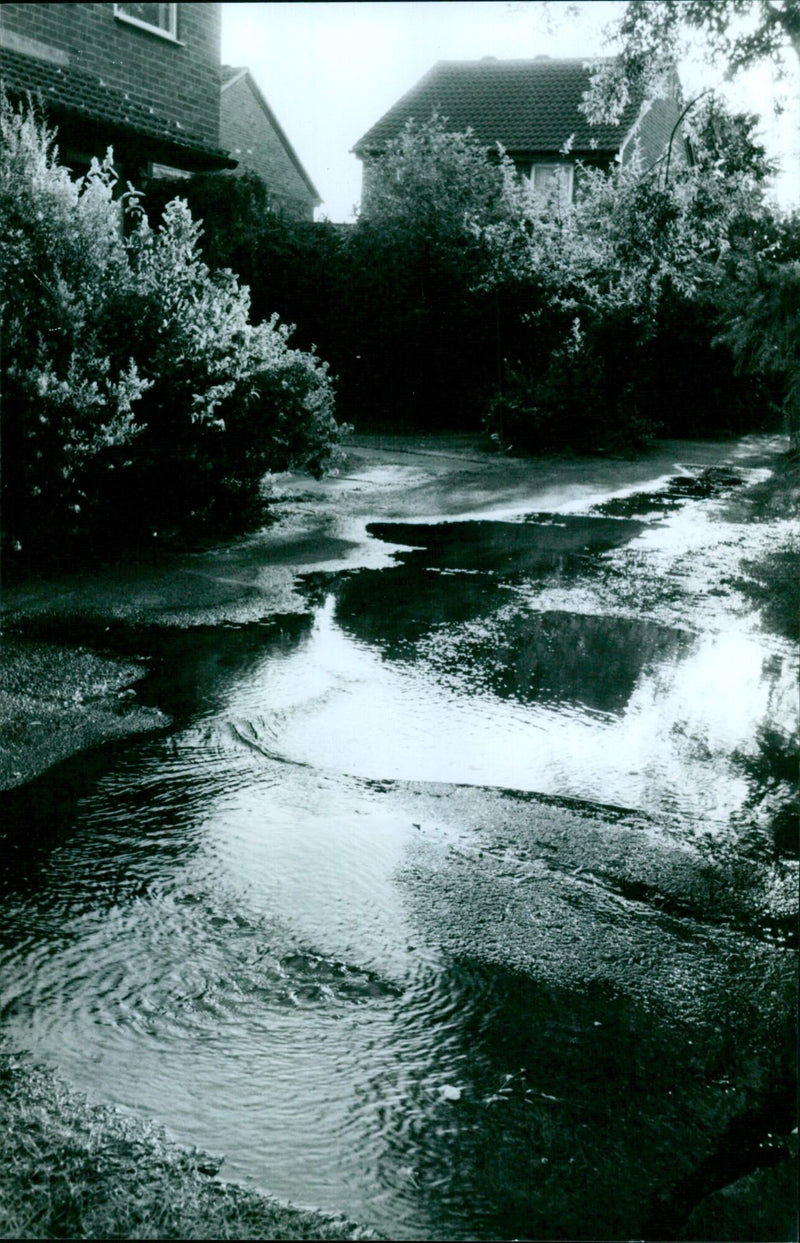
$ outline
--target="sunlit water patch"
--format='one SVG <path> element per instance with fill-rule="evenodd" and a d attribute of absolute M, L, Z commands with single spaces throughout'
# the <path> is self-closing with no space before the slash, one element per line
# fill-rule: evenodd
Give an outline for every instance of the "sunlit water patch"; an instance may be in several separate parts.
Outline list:
<path fill-rule="evenodd" d="M 335 596 L 318 610 L 311 637 L 293 652 L 268 661 L 228 697 L 225 711 L 242 746 L 311 767 L 365 777 L 460 782 L 567 795 L 720 825 L 744 805 L 750 786 L 732 754 L 749 751 L 762 724 L 791 731 L 794 676 L 791 659 L 775 661 L 756 639 L 734 633 L 702 635 L 629 620 L 554 613 L 522 614 L 507 604 L 496 613 L 458 623 L 439 622 L 410 608 L 404 644 L 394 614 L 388 614 L 385 650 L 381 642 L 381 585 L 378 577 L 369 593 L 375 604 L 370 616 L 347 614 L 340 626 Z M 443 587 L 459 600 L 460 583 L 446 578 Z"/>

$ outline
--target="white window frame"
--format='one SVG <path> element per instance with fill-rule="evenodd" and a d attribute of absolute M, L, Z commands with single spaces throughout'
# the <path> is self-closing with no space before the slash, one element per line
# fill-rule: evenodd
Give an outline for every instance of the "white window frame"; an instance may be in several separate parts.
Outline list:
<path fill-rule="evenodd" d="M 121 3 L 113 3 L 114 15 L 117 20 L 131 25 L 174 43 L 178 43 L 177 32 L 177 3 L 171 3 L 167 5 L 169 16 L 169 28 L 154 25 L 125 11 L 125 5 Z"/>
<path fill-rule="evenodd" d="M 558 184 L 559 201 L 563 206 L 572 203 L 574 182 L 574 164 L 560 161 L 536 161 L 531 166 L 528 178 L 532 189 L 538 194 L 546 195 L 548 191 L 536 190 L 535 181 L 535 173 L 537 169 L 555 171 Z"/>

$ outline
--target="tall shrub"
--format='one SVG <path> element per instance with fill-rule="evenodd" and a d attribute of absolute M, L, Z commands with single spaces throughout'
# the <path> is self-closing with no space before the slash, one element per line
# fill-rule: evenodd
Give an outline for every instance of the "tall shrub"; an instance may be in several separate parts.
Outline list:
<path fill-rule="evenodd" d="M 764 372 L 781 377 L 784 427 L 790 438 L 791 452 L 800 455 L 800 260 L 772 261 L 763 259 L 739 271 L 729 293 L 729 302 L 720 337 L 735 353 L 744 372 Z"/>
<path fill-rule="evenodd" d="M 113 351 L 119 354 L 131 332 L 136 342 L 141 371 L 150 383 L 136 413 L 141 432 L 126 494 L 126 521 L 130 529 L 166 531 L 204 529 L 231 530 L 254 518 L 259 505 L 259 482 L 266 471 L 301 467 L 318 474 L 336 444 L 338 433 L 328 369 L 315 355 L 290 348 L 291 327 L 281 323 L 276 315 L 257 325 L 249 322 L 250 293 L 229 270 L 211 271 L 199 255 L 200 225 L 193 220 L 185 202 L 177 198 L 166 206 L 161 227 L 154 232 L 144 220 L 131 236 L 128 247 L 134 290 L 122 298 L 114 318 Z"/>
<path fill-rule="evenodd" d="M 435 114 L 422 124 L 412 120 L 366 170 L 363 210 L 348 242 L 348 259 L 358 300 L 354 309 L 362 339 L 353 395 L 360 406 L 395 419 L 435 425 L 477 426 L 498 368 L 496 300 L 479 286 L 488 257 L 480 229 L 502 215 L 507 161 L 499 151 L 492 157 L 472 132 L 451 132 L 446 119 Z"/>
<path fill-rule="evenodd" d="M 110 154 L 77 183 L 58 163 L 52 137 L 29 109 L 2 103 L 3 148 L 0 154 L 0 272 L 2 276 L 3 504 L 4 549 L 29 556 L 59 545 L 120 545 L 141 539 L 237 529 L 258 517 L 260 480 L 266 470 L 298 466 L 319 472 L 337 440 L 333 392 L 326 365 L 312 354 L 289 347 L 290 328 L 274 316 L 259 325 L 249 321 L 249 293 L 229 271 L 213 272 L 198 255 L 199 228 L 180 199 L 169 204 L 156 230 L 141 213 L 124 240 Z"/>
<path fill-rule="evenodd" d="M 3 548 L 31 553 L 38 542 L 83 531 L 102 477 L 126 459 L 139 435 L 133 410 L 148 386 L 129 349 L 111 360 L 103 342 L 112 298 L 131 283 L 127 257 L 119 228 L 119 207 L 111 200 L 115 181 L 109 156 L 101 163 L 94 161 L 87 176 L 75 182 L 59 164 L 53 136 L 36 118 L 31 107 L 15 108 L 0 94 L 0 335 L 0 397 L 2 401 Z"/>

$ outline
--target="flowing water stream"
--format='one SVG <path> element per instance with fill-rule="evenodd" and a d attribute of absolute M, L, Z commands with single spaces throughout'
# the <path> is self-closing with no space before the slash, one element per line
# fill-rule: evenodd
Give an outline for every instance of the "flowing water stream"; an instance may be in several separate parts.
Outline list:
<path fill-rule="evenodd" d="M 179 1139 L 225 1155 L 224 1176 L 251 1180 L 280 1197 L 341 1213 L 394 1238 L 631 1237 L 659 1195 L 708 1154 L 734 1114 L 770 1090 L 786 1059 L 793 984 L 791 900 L 797 867 L 786 844 L 786 755 L 794 725 L 796 656 L 789 638 L 759 626 L 754 609 L 720 597 L 720 565 L 787 543 L 787 522 L 758 527 L 726 521 L 719 497 L 661 491 L 623 512 L 542 511 L 446 523 L 374 523 L 368 534 L 394 554 L 389 568 L 308 574 L 302 581 L 309 609 L 246 626 L 124 634 L 129 650 L 148 654 L 151 673 L 138 694 L 173 714 L 173 727 L 75 758 L 3 797 L 6 863 L 0 889 L 0 1013 L 5 1034 L 96 1097 L 162 1120 Z"/>

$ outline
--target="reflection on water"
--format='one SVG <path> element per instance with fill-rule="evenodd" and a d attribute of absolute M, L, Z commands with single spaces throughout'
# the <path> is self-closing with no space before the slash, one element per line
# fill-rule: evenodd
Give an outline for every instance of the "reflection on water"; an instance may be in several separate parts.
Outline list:
<path fill-rule="evenodd" d="M 227 1153 L 225 1174 L 248 1177 L 284 1197 L 348 1211 L 394 1237 L 458 1238 L 545 1237 L 568 1229 L 569 1237 L 615 1236 L 643 1217 L 665 1150 L 689 1163 L 724 1110 L 712 1081 L 720 1064 L 729 1073 L 764 1055 L 761 1002 L 782 980 L 744 940 L 710 932 L 674 944 L 671 922 L 655 912 L 634 922 L 635 904 L 591 900 L 569 918 L 556 874 L 535 900 L 517 887 L 556 963 L 581 924 L 597 944 L 581 948 L 582 987 L 515 971 L 479 956 L 479 930 L 496 922 L 495 886 L 515 886 L 507 863 L 485 875 L 452 872 L 455 839 L 441 822 L 421 855 L 412 797 L 386 783 L 354 782 L 259 758 L 222 734 L 216 740 L 216 773 L 232 775 L 214 791 L 192 771 L 201 735 L 189 729 L 166 745 L 133 744 L 128 756 L 151 803 L 147 849 L 133 804 L 119 804 L 120 774 L 111 772 L 72 810 L 73 833 L 52 850 L 38 891 L 6 896 L 2 1023 L 14 1041 L 50 1058 L 76 1083 L 109 1099 L 163 1118 L 183 1140 Z M 597 933 L 606 922 L 622 956 L 646 948 L 663 983 L 662 1001 L 652 1009 L 604 984 L 610 941 Z M 473 954 L 453 954 L 444 943 L 448 926 L 417 911 L 410 865 L 453 906 L 449 927 L 463 914 L 476 936 Z M 679 1010 L 697 990 L 714 998 L 706 1024 L 685 1038 Z M 747 981 L 753 1007 L 737 1014 L 730 979 Z M 184 802 L 176 829 L 173 783 L 182 770 Z"/>
<path fill-rule="evenodd" d="M 69 762 L 1 799 L 7 832 L 0 895 L 2 1025 L 15 1043 L 49 1059 L 82 1088 L 165 1121 L 181 1140 L 226 1153 L 225 1175 L 250 1178 L 279 1196 L 340 1212 L 397 1238 L 631 1237 L 649 1216 L 654 1195 L 702 1161 L 732 1112 L 769 1080 L 791 1040 L 780 1027 L 794 975 L 783 941 L 759 926 L 751 885 L 784 929 L 791 876 L 770 834 L 777 800 L 786 796 L 794 663 L 753 636 L 536 606 L 536 583 L 569 587 L 577 565 L 633 536 L 639 527 L 613 518 L 544 521 L 519 523 L 375 524 L 373 534 L 405 547 L 392 570 L 355 572 L 308 586 L 314 614 L 261 626 L 181 634 L 117 636 L 152 658 L 145 695 L 177 716 L 176 729 Z"/>
<path fill-rule="evenodd" d="M 676 476 L 670 479 L 663 488 L 652 492 L 636 492 L 601 503 L 594 507 L 594 512 L 607 516 L 627 518 L 649 514 L 666 513 L 676 510 L 688 501 L 696 499 L 705 499 L 726 494 L 744 483 L 741 473 L 733 469 L 722 467 L 713 467 L 699 470 L 695 473 Z"/>
<path fill-rule="evenodd" d="M 366 530 L 377 538 L 402 545 L 414 546 L 415 551 L 401 554 L 402 559 L 413 564 L 465 571 L 481 571 L 506 575 L 533 572 L 557 568 L 572 558 L 618 546 L 627 542 L 643 528 L 639 523 L 615 518 L 530 514 L 525 522 L 483 521 L 462 521 L 433 524 L 386 522 L 370 524 Z"/>

